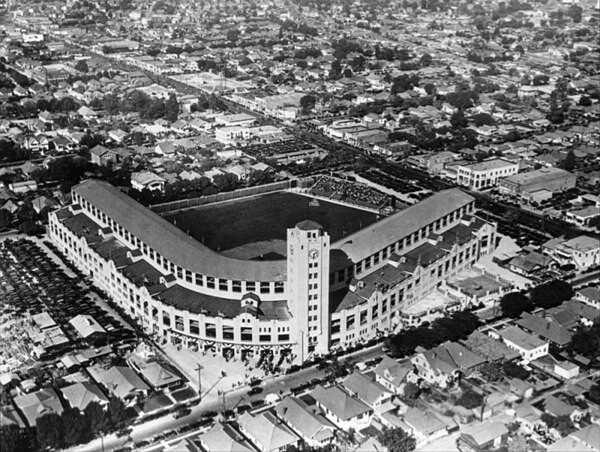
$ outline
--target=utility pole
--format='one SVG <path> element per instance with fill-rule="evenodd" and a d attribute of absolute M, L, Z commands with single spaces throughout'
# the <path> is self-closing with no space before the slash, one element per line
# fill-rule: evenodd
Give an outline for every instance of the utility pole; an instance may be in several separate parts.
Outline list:
<path fill-rule="evenodd" d="M 196 369 L 198 372 L 198 392 L 200 403 L 202 400 L 202 390 L 201 375 L 201 371 L 203 368 L 201 364 L 198 364 L 197 368 Z"/>

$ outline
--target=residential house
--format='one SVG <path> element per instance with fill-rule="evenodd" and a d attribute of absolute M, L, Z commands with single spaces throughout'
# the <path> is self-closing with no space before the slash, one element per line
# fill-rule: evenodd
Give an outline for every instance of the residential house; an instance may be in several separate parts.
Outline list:
<path fill-rule="evenodd" d="M 457 342 L 446 342 L 431 350 L 420 350 L 411 360 L 415 367 L 415 371 L 418 377 L 429 383 L 445 388 L 451 385 L 459 379 L 461 375 L 468 375 L 482 366 L 486 361 L 486 359 L 478 355 L 459 343 Z"/>
<path fill-rule="evenodd" d="M 343 429 L 353 428 L 358 429 L 366 427 L 371 423 L 373 411 L 369 406 L 355 397 L 353 397 L 337 385 L 326 388 L 319 385 L 312 391 L 311 395 L 316 401 L 317 405 L 324 411 L 326 417 L 339 427 Z"/>
<path fill-rule="evenodd" d="M 584 303 L 588 305 L 597 309 L 600 309 L 600 290 L 596 287 L 585 287 L 576 291 L 576 297 Z"/>
<path fill-rule="evenodd" d="M 166 388 L 172 388 L 181 385 L 183 381 L 182 379 L 175 371 L 165 364 L 155 361 L 147 362 L 141 359 L 132 359 L 129 361 L 132 366 L 154 390 Z"/>
<path fill-rule="evenodd" d="M 69 322 L 71 325 L 79 335 L 79 336 L 85 340 L 90 341 L 96 340 L 105 337 L 106 331 L 91 315 L 81 314 L 69 320 Z"/>
<path fill-rule="evenodd" d="M 38 135 L 25 137 L 23 141 L 23 147 L 28 150 L 34 152 L 45 152 L 49 150 L 49 141 L 47 137 L 43 135 L 39 134 Z"/>
<path fill-rule="evenodd" d="M 528 277 L 538 275 L 549 267 L 552 260 L 551 258 L 540 253 L 534 252 L 519 254 L 510 260 L 507 265 L 510 271 Z"/>
<path fill-rule="evenodd" d="M 360 400 L 378 412 L 388 411 L 394 408 L 392 402 L 394 398 L 394 393 L 381 384 L 375 381 L 371 377 L 359 372 L 354 372 L 343 381 L 342 385 L 347 392 Z"/>
<path fill-rule="evenodd" d="M 527 312 L 523 312 L 520 319 L 518 319 L 515 323 L 523 330 L 533 334 L 543 340 L 553 344 L 558 347 L 563 348 L 571 342 L 573 335 L 567 328 L 550 318 L 537 314 L 532 314 Z"/>
<path fill-rule="evenodd" d="M 433 413 L 419 408 L 410 408 L 403 417 L 403 421 L 408 427 L 408 433 L 414 436 L 417 442 L 417 446 L 418 448 L 429 442 L 447 435 L 449 427 L 446 423 Z"/>
<path fill-rule="evenodd" d="M 597 224 L 600 220 L 600 209 L 595 206 L 591 206 L 581 209 L 573 210 L 566 212 L 566 221 L 570 223 L 574 224 L 578 226 L 593 226 Z"/>
<path fill-rule="evenodd" d="M 498 332 L 490 332 L 491 336 L 500 338 L 507 346 L 519 352 L 521 356 L 521 361 L 526 364 L 532 361 L 548 354 L 549 343 L 542 340 L 535 336 L 524 331 L 520 328 L 516 326 L 510 326 Z"/>
<path fill-rule="evenodd" d="M 33 429 L 36 425 L 37 419 L 48 413 L 62 414 L 63 408 L 59 398 L 55 391 L 51 388 L 46 388 L 27 394 L 21 395 L 14 397 L 13 401 L 15 405 L 27 422 L 28 425 Z"/>
<path fill-rule="evenodd" d="M 298 446 L 300 440 L 287 425 L 283 424 L 274 414 L 268 411 L 253 415 L 247 412 L 238 418 L 238 423 L 240 431 L 246 436 L 259 451 L 264 452 L 282 452 L 293 446 Z"/>
<path fill-rule="evenodd" d="M 468 448 L 476 452 L 481 452 L 497 448 L 503 444 L 505 444 L 508 437 L 508 430 L 503 422 L 497 421 L 495 422 L 488 422 L 467 426 L 462 430 L 458 441 L 465 443 Z"/>
<path fill-rule="evenodd" d="M 103 385 L 113 395 L 125 401 L 134 402 L 137 396 L 142 395 L 146 395 L 150 389 L 131 368 L 124 366 L 115 366 L 108 369 L 103 369 L 97 366 L 88 367 L 88 371 L 96 382 Z"/>
<path fill-rule="evenodd" d="M 159 191 L 164 192 L 166 182 L 164 178 L 152 172 L 148 171 L 144 171 L 142 172 L 136 172 L 131 174 L 131 184 L 133 188 L 139 191 L 146 189 Z"/>
<path fill-rule="evenodd" d="M 414 380 L 415 376 L 412 365 L 409 360 L 400 363 L 385 355 L 381 362 L 377 366 L 374 371 L 376 381 L 392 392 L 397 395 L 401 395 L 407 382 Z"/>
<path fill-rule="evenodd" d="M 335 437 L 335 433 L 336 427 L 322 415 L 320 411 L 316 405 L 309 406 L 306 402 L 299 398 L 293 397 L 285 397 L 275 408 L 276 415 L 281 419 L 299 435 L 302 440 L 312 447 L 318 448 L 324 447 L 332 442 Z"/>
<path fill-rule="evenodd" d="M 542 245 L 543 252 L 549 256 L 560 265 L 565 265 L 570 264 L 574 265 L 578 271 L 584 271 L 590 268 L 600 266 L 600 242 L 595 238 L 583 235 L 568 240 L 562 239 L 552 239 Z"/>
<path fill-rule="evenodd" d="M 92 402 L 96 402 L 103 406 L 108 405 L 108 400 L 98 387 L 91 382 L 86 381 L 84 382 L 80 382 L 61 388 L 60 390 L 64 398 L 69 404 L 73 408 L 79 409 L 80 411 L 84 411 L 87 406 Z"/>
<path fill-rule="evenodd" d="M 254 449 L 249 445 L 244 437 L 240 434 L 229 424 L 225 424 L 218 422 L 207 431 L 200 436 L 199 441 L 203 449 L 207 452 L 254 452 Z"/>
<path fill-rule="evenodd" d="M 543 399 L 543 404 L 545 412 L 555 417 L 563 416 L 567 416 L 574 422 L 578 422 L 581 418 L 585 414 L 586 410 L 579 407 L 580 406 L 573 405 L 551 394 L 547 396 Z"/>
<path fill-rule="evenodd" d="M 13 193 L 17 194 L 26 193 L 30 191 L 36 191 L 38 187 L 36 182 L 33 180 L 25 180 L 27 181 L 14 182 L 9 184 L 9 188 Z"/>

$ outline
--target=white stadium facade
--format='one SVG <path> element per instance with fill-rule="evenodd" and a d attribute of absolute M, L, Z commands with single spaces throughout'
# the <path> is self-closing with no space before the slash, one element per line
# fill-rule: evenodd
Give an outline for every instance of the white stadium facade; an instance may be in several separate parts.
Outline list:
<path fill-rule="evenodd" d="M 314 221 L 304 220 L 287 230 L 286 255 L 280 260 L 244 260 L 231 257 L 210 248 L 106 182 L 90 179 L 72 188 L 72 203 L 49 214 L 49 234 L 57 248 L 147 331 L 175 344 L 237 356 L 267 350 L 278 356 L 287 355 L 299 363 L 336 349 L 346 348 L 391 332 L 404 320 L 403 310 L 415 304 L 444 281 L 469 268 L 483 255 L 493 251 L 496 240 L 496 226 L 474 216 L 474 198 L 458 189 L 441 191 L 412 206 L 387 216 L 333 242 L 327 231 Z"/>

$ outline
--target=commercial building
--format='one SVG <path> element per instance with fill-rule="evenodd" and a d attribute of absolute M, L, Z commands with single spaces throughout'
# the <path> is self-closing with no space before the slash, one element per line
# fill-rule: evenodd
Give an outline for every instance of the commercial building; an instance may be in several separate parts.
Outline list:
<path fill-rule="evenodd" d="M 575 188 L 576 182 L 576 175 L 570 172 L 558 168 L 550 167 L 514 175 L 500 179 L 498 182 L 498 189 L 500 193 L 517 197 L 524 200 L 531 201 L 541 201 L 540 197 L 545 197 L 550 196 L 555 193 Z"/>
<path fill-rule="evenodd" d="M 141 205 L 119 190 L 102 181 L 87 180 L 72 189 L 72 204 L 49 214 L 49 235 L 58 248 L 100 288 L 107 293 L 148 331 L 159 335 L 173 343 L 232 356 L 259 353 L 285 354 L 299 362 L 340 347 L 345 348 L 384 335 L 409 318 L 401 311 L 415 304 L 439 284 L 473 265 L 483 255 L 494 251 L 497 227 L 474 216 L 474 198 L 456 189 L 445 190 L 409 207 L 335 240 L 317 222 L 306 220 L 286 229 L 279 258 L 240 259 L 232 257 L 202 243 L 157 214 Z"/>
<path fill-rule="evenodd" d="M 457 184 L 476 190 L 495 187 L 499 179 L 517 174 L 519 170 L 519 164 L 507 160 L 499 159 L 491 159 L 480 162 L 457 165 Z"/>

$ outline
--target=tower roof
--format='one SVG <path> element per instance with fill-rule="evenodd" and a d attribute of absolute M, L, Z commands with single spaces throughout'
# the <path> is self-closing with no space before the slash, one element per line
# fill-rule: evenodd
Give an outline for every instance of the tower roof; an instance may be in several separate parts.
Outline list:
<path fill-rule="evenodd" d="M 304 231 L 319 229 L 317 230 L 323 229 L 321 225 L 311 220 L 305 220 L 298 223 L 297 222 L 296 228 L 300 229 L 301 230 L 306 230 Z"/>

